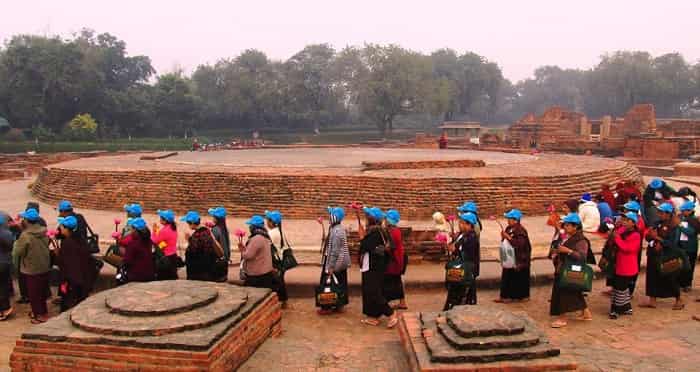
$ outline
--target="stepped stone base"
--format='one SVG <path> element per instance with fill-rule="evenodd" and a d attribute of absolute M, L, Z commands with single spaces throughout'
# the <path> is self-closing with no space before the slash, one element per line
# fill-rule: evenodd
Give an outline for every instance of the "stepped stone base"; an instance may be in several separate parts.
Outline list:
<path fill-rule="evenodd" d="M 44 324 L 32 327 L 17 342 L 10 359 L 12 371 L 36 371 L 69 372 L 102 370 L 122 371 L 231 371 L 236 369 L 269 337 L 281 333 L 281 311 L 276 295 L 267 289 L 240 287 L 234 285 L 180 280 L 132 284 L 95 294 L 75 308 L 56 317 Z"/>
<path fill-rule="evenodd" d="M 449 312 L 423 313 L 404 313 L 399 324 L 399 333 L 412 369 L 417 372 L 510 371 L 555 371 L 576 370 L 577 365 L 573 359 L 560 355 L 560 350 L 551 344 L 546 336 L 525 313 L 509 313 L 487 308 L 457 307 Z"/>

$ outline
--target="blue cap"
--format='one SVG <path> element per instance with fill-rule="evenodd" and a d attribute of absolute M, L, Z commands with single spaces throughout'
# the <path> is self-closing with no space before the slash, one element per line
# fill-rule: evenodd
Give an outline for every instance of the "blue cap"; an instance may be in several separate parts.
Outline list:
<path fill-rule="evenodd" d="M 185 216 L 183 216 L 180 220 L 180 221 L 185 222 L 189 224 L 191 223 L 194 224 L 199 224 L 201 220 L 201 218 L 198 212 L 194 211 L 188 211 Z"/>
<path fill-rule="evenodd" d="M 627 212 L 622 216 L 633 221 L 636 223 L 638 222 L 638 214 L 634 212 Z"/>
<path fill-rule="evenodd" d="M 158 210 L 157 213 L 159 217 L 168 222 L 172 223 L 174 222 L 176 217 L 174 212 L 171 210 Z"/>
<path fill-rule="evenodd" d="M 562 222 L 565 223 L 579 225 L 583 224 L 580 218 L 580 217 L 577 213 L 570 213 L 562 219 Z"/>
<path fill-rule="evenodd" d="M 478 211 L 478 207 L 476 203 L 472 201 L 467 201 L 462 205 L 457 208 L 458 211 L 463 213 L 470 212 L 476 214 Z"/>
<path fill-rule="evenodd" d="M 144 230 L 147 228 L 147 224 L 145 220 L 140 217 L 136 217 L 138 218 L 133 218 L 128 221 L 127 224 L 128 225 L 137 230 Z"/>
<path fill-rule="evenodd" d="M 623 207 L 626 210 L 630 211 L 639 212 L 641 209 L 641 205 L 636 201 L 630 201 L 626 203 L 625 203 Z"/>
<path fill-rule="evenodd" d="M 381 209 L 376 207 L 364 207 L 363 210 L 366 215 L 371 218 L 377 221 L 382 221 L 385 217 L 385 216 Z"/>
<path fill-rule="evenodd" d="M 282 221 L 283 217 L 281 213 L 279 211 L 275 210 L 273 211 L 265 211 L 265 218 L 269 220 L 275 224 L 275 225 L 279 225 Z"/>
<path fill-rule="evenodd" d="M 508 219 L 514 219 L 519 221 L 521 220 L 523 215 L 521 211 L 517 209 L 513 209 L 508 212 L 504 214 L 504 217 Z"/>
<path fill-rule="evenodd" d="M 62 225 L 70 230 L 74 230 L 78 227 L 78 223 L 77 219 L 73 216 L 69 216 L 64 218 L 60 217 L 57 219 L 58 225 Z"/>
<path fill-rule="evenodd" d="M 263 216 L 255 215 L 245 222 L 248 225 L 261 228 L 264 227 L 265 223 Z"/>
<path fill-rule="evenodd" d="M 659 206 L 656 208 L 660 211 L 666 213 L 672 214 L 674 211 L 675 210 L 672 204 L 668 203 L 664 203 Z"/>
<path fill-rule="evenodd" d="M 459 214 L 460 219 L 461 219 L 466 222 L 471 224 L 473 226 L 477 224 L 477 218 L 475 214 L 470 212 L 466 212 L 468 213 Z"/>
<path fill-rule="evenodd" d="M 328 213 L 339 222 L 343 220 L 345 216 L 345 212 L 343 208 L 341 207 L 328 207 Z"/>
<path fill-rule="evenodd" d="M 386 212 L 385 216 L 389 224 L 394 226 L 398 225 L 398 224 L 400 220 L 401 219 L 400 214 L 397 210 L 393 209 L 391 209 Z"/>
<path fill-rule="evenodd" d="M 581 198 L 581 201 L 586 202 L 588 202 L 592 200 L 592 197 L 590 193 L 584 193 Z"/>
<path fill-rule="evenodd" d="M 208 214 L 213 217 L 220 219 L 224 219 L 227 215 L 227 210 L 223 207 L 214 207 L 216 208 L 212 208 L 208 209 Z"/>
<path fill-rule="evenodd" d="M 695 203 L 691 201 L 687 201 L 683 203 L 679 208 L 680 211 L 691 211 L 695 210 Z"/>
<path fill-rule="evenodd" d="M 58 212 L 65 212 L 73 210 L 73 207 L 70 201 L 65 200 L 61 200 L 63 201 L 60 201 L 57 208 Z"/>
<path fill-rule="evenodd" d="M 135 217 L 139 217 L 141 216 L 143 211 L 141 205 L 137 203 L 133 203 L 135 204 L 126 204 L 124 207 L 124 211 L 129 215 Z"/>
<path fill-rule="evenodd" d="M 39 220 L 40 218 L 39 212 L 35 209 L 33 208 L 29 208 L 31 209 L 28 209 L 24 212 L 20 213 L 19 216 L 24 219 L 31 222 L 35 222 Z"/>
<path fill-rule="evenodd" d="M 0 215 L 0 225 L 4 225 L 7 222 L 5 216 L 1 214 Z"/>
<path fill-rule="evenodd" d="M 658 178 L 656 178 L 652 180 L 649 185 L 651 189 L 661 189 L 664 185 L 664 181 Z"/>

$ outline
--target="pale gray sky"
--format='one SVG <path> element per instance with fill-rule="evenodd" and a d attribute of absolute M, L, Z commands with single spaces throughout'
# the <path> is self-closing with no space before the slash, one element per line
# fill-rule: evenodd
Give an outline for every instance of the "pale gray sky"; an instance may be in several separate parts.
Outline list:
<path fill-rule="evenodd" d="M 222 57 L 232 57 L 248 48 L 260 49 L 275 59 L 286 59 L 309 43 L 327 42 L 339 49 L 347 45 L 361 45 L 366 42 L 391 43 L 424 52 L 447 46 L 460 52 L 471 50 L 500 64 L 507 78 L 516 81 L 530 76 L 536 67 L 546 64 L 554 64 L 566 67 L 588 68 L 596 64 L 601 54 L 617 50 L 646 50 L 655 55 L 679 51 L 692 63 L 700 59 L 700 0 L 589 0 L 585 1 L 539 0 L 439 0 L 417 1 L 373 0 L 301 0 L 293 1 L 249 0 L 245 1 L 205 0 L 194 1 L 138 0 L 103 1 L 97 0 L 2 0 L 0 6 L 0 41 L 19 33 L 58 34 L 66 36 L 84 27 L 111 33 L 126 41 L 129 53 L 150 55 L 158 72 L 168 72 L 178 65 L 190 71 L 201 63 L 213 62 Z"/>

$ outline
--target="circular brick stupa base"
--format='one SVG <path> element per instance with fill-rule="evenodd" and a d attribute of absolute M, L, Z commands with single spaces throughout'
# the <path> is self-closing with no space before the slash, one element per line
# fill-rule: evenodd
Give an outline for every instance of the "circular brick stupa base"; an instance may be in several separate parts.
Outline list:
<path fill-rule="evenodd" d="M 180 280 L 130 284 L 93 295 L 72 310 L 64 313 L 44 324 L 33 327 L 21 336 L 11 356 L 10 365 L 14 371 L 49 371 L 56 372 L 104 370 L 129 371 L 231 371 L 241 365 L 267 337 L 279 334 L 281 314 L 277 296 L 269 290 L 243 287 L 226 284 Z"/>
<path fill-rule="evenodd" d="M 551 371 L 574 370 L 578 367 L 574 361 L 560 355 L 560 350 L 551 344 L 545 335 L 525 313 L 512 313 L 484 307 L 460 306 L 446 312 L 418 313 L 404 313 L 399 326 L 401 338 L 413 371 L 448 371 L 452 372 L 475 371 Z"/>
<path fill-rule="evenodd" d="M 149 156 L 150 160 L 142 160 L 138 154 L 75 160 L 42 168 L 32 192 L 43 201 L 71 200 L 77 207 L 99 209 L 121 209 L 126 202 L 141 202 L 148 211 L 167 208 L 180 212 L 188 210 L 201 210 L 214 205 L 222 205 L 242 216 L 273 208 L 282 210 L 288 218 L 315 218 L 329 205 L 346 205 L 353 200 L 382 207 L 400 205 L 403 218 L 429 218 L 435 210 L 449 210 L 469 199 L 477 201 L 483 214 L 501 213 L 516 206 L 527 213 L 543 214 L 545 204 L 559 203 L 587 192 L 599 191 L 603 183 L 612 184 L 629 179 L 640 180 L 639 170 L 625 162 L 588 156 L 546 155 L 535 156 L 483 151 L 368 148 L 287 148 L 208 152 L 187 152 L 168 157 Z"/>

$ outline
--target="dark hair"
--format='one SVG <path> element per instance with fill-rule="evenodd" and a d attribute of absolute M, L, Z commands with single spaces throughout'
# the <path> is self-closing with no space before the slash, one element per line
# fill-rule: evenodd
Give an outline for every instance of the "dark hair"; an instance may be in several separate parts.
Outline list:
<path fill-rule="evenodd" d="M 285 246 L 285 240 L 282 228 L 282 223 L 278 224 L 280 225 L 274 225 L 279 228 L 281 241 L 280 240 L 282 247 L 277 247 L 280 248 L 280 249 Z"/>
<path fill-rule="evenodd" d="M 26 207 L 25 211 L 31 209 L 36 209 L 38 213 L 39 211 L 40 213 L 40 207 L 39 203 L 35 202 L 28 202 Z"/>
<path fill-rule="evenodd" d="M 226 222 L 226 218 L 222 218 L 214 217 L 216 223 L 215 226 L 219 227 L 222 231 L 222 235 L 224 236 L 228 236 L 228 230 Z"/>
<path fill-rule="evenodd" d="M 150 231 L 147 227 L 142 230 L 135 229 L 134 231 L 137 233 L 138 238 L 142 241 L 151 241 L 151 235 Z"/>
<path fill-rule="evenodd" d="M 175 221 L 169 221 L 161 217 L 160 219 L 166 223 L 164 224 L 170 226 L 173 231 L 177 231 L 177 225 Z"/>

